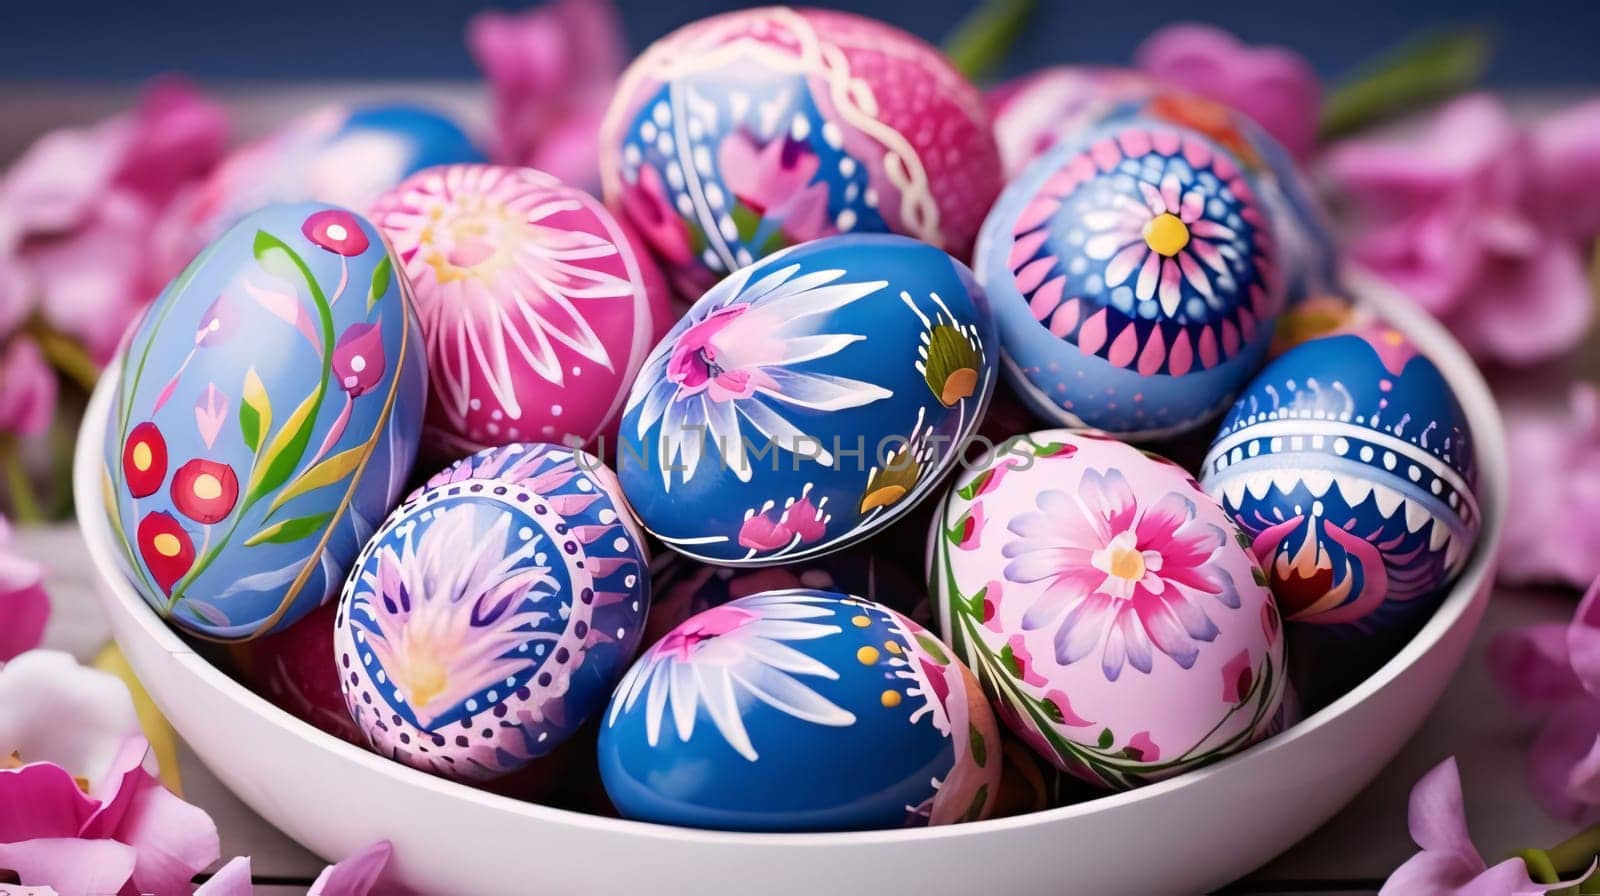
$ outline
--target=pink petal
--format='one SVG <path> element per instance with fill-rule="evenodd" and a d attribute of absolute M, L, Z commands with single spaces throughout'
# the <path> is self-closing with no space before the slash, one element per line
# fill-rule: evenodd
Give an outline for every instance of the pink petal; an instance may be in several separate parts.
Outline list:
<path fill-rule="evenodd" d="M 12 340 L 0 358 L 0 434 L 37 435 L 45 431 L 53 418 L 58 394 L 57 378 L 33 339 L 20 337 Z"/>
<path fill-rule="evenodd" d="M 1042 321 L 1054 311 L 1059 304 L 1066 280 L 1064 276 L 1058 276 L 1039 287 L 1029 298 L 1030 311 L 1036 320 Z"/>
<path fill-rule="evenodd" d="M 1132 366 L 1137 356 L 1139 347 L 1137 331 L 1135 325 L 1129 324 L 1117 336 L 1113 341 L 1107 355 L 1107 360 L 1113 365 L 1120 368 L 1127 368 Z"/>
<path fill-rule="evenodd" d="M 1450 757 L 1425 774 L 1414 786 L 1409 800 L 1408 827 L 1414 842 L 1425 851 L 1437 852 L 1458 858 L 1466 865 L 1481 871 L 1485 866 L 1471 839 L 1467 827 L 1459 772 L 1455 757 Z"/>
<path fill-rule="evenodd" d="M 1028 294 L 1035 290 L 1055 268 L 1058 262 L 1056 258 L 1052 256 L 1038 259 L 1025 265 L 1016 275 L 1016 286 L 1021 293 Z"/>
<path fill-rule="evenodd" d="M 1527 774 L 1529 787 L 1536 801 L 1551 816 L 1572 823 L 1589 823 L 1596 819 L 1597 788 L 1596 755 L 1597 736 L 1600 732 L 1600 707 L 1587 700 L 1581 699 L 1568 702 L 1551 713 L 1529 750 Z"/>
<path fill-rule="evenodd" d="M 1160 29 L 1139 47 L 1135 55 L 1137 66 L 1158 78 L 1232 107 L 1250 116 L 1300 160 L 1308 159 L 1316 148 L 1316 133 L 1321 100 L 1320 84 L 1313 69 L 1303 57 L 1283 47 L 1249 47 L 1222 29 L 1200 24 L 1173 24 Z"/>
<path fill-rule="evenodd" d="M 1600 578 L 1591 586 L 1580 603 L 1572 621 L 1566 632 L 1566 647 L 1573 673 L 1591 695 L 1600 696 Z"/>
<path fill-rule="evenodd" d="M 1600 100 L 1590 100 L 1567 110 L 1542 119 L 1533 128 L 1531 140 L 1535 160 L 1534 171 L 1535 202 L 1541 213 L 1544 226 L 1575 239 L 1590 239 L 1600 234 Z"/>
<path fill-rule="evenodd" d="M 309 889 L 307 896 L 365 896 L 373 889 L 386 867 L 393 851 L 389 840 L 381 840 L 364 848 L 355 854 L 324 870 Z"/>
<path fill-rule="evenodd" d="M 36 561 L 11 553 L 8 549 L 12 538 L 9 524 L 0 515 L 0 665 L 39 645 L 50 614 L 50 600 L 43 587 L 43 568 Z"/>
<path fill-rule="evenodd" d="M 1079 299 L 1073 298 L 1064 303 L 1055 311 L 1050 320 L 1049 331 L 1058 338 L 1065 338 L 1072 332 L 1078 321 L 1081 311 L 1081 303 Z"/>
<path fill-rule="evenodd" d="M 1486 653 L 1487 667 L 1496 684 L 1508 695 L 1514 708 L 1523 711 L 1542 711 L 1558 703 L 1585 693 L 1570 664 L 1567 645 L 1567 626 L 1559 623 L 1544 623 L 1497 633 L 1489 644 Z"/>
<path fill-rule="evenodd" d="M 220 843 L 216 827 L 205 811 L 184 801 L 169 791 L 142 767 L 131 773 L 131 801 L 111 837 L 135 848 L 138 854 L 132 880 L 140 892 L 160 893 L 185 892 L 191 878 L 220 858 Z"/>
<path fill-rule="evenodd" d="M 250 856 L 241 856 L 231 860 L 211 875 L 209 879 L 195 890 L 194 896 L 253 896 L 251 864 Z"/>
<path fill-rule="evenodd" d="M 1554 358 L 1577 346 L 1584 338 L 1593 317 L 1593 300 L 1584 257 L 1575 245 L 1559 240 L 1544 240 L 1524 257 L 1493 256 L 1486 260 L 1470 293 L 1470 301 L 1443 316 L 1446 323 L 1474 356 L 1524 365 Z"/>
<path fill-rule="evenodd" d="M 1107 337 L 1106 319 L 1107 311 L 1102 308 L 1085 320 L 1080 329 L 1077 338 L 1079 348 L 1085 355 L 1093 355 L 1104 345 Z"/>
<path fill-rule="evenodd" d="M 1041 229 L 1018 237 L 1014 243 L 1008 258 L 1009 269 L 1016 270 L 1031 260 L 1049 236 L 1049 230 Z"/>
<path fill-rule="evenodd" d="M 1174 335 L 1174 341 L 1170 350 L 1168 360 L 1169 373 L 1173 376 L 1183 376 L 1191 369 L 1193 361 L 1193 354 L 1187 331 L 1181 331 Z"/>
<path fill-rule="evenodd" d="M 82 792 L 70 773 L 53 764 L 39 761 L 13 770 L 0 770 L 0 843 L 43 838 L 76 837 L 99 807 L 99 803 Z"/>
<path fill-rule="evenodd" d="M 1567 406 L 1558 410 L 1513 408 L 1508 414 L 1506 429 L 1511 455 L 1520 459 L 1514 470 L 1505 541 L 1501 554 L 1500 580 L 1510 583 L 1560 583 L 1585 588 L 1600 575 L 1600 410 L 1600 392 L 1588 383 L 1573 384 Z M 1561 510 L 1558 520 L 1549 519 L 1550 507 Z"/>
<path fill-rule="evenodd" d="M 47 885 L 62 894 L 117 894 L 127 884 L 135 862 L 136 852 L 132 847 L 110 840 L 87 840 L 72 838 L 40 838 L 13 842 L 0 842 L 0 867 L 15 871 L 24 885 Z"/>
<path fill-rule="evenodd" d="M 1159 326 L 1152 330 L 1148 339 L 1139 355 L 1138 362 L 1138 372 L 1144 376 L 1151 376 L 1158 372 L 1162 364 L 1166 359 L 1166 352 L 1163 331 Z"/>

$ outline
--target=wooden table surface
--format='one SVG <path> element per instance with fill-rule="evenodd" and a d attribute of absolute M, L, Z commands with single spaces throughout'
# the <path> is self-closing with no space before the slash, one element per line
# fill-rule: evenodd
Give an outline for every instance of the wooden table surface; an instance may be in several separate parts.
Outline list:
<path fill-rule="evenodd" d="M 1461 768 L 1469 821 L 1477 845 L 1492 864 L 1519 847 L 1554 845 L 1573 831 L 1545 816 L 1531 801 L 1524 780 L 1525 759 L 1533 728 L 1518 719 L 1490 682 L 1483 661 L 1483 648 L 1494 633 L 1523 624 L 1569 619 L 1578 595 L 1564 591 L 1498 589 L 1463 667 L 1416 737 L 1370 787 L 1328 824 L 1268 865 L 1223 891 L 1236 894 L 1373 894 L 1393 869 L 1415 851 L 1406 829 L 1407 798 L 1414 781 L 1441 760 L 1455 754 Z M 207 810 L 219 826 L 223 856 L 252 855 L 258 895 L 269 896 L 303 892 L 324 864 L 240 803 L 190 751 L 181 749 L 180 764 L 185 798 Z M 46 642 L 88 659 L 108 637 L 78 535 L 71 527 L 20 532 L 21 553 L 43 560 L 51 569 L 49 582 L 55 610 Z M 484 120 L 477 90 L 459 85 L 345 85 L 341 86 L 276 86 L 268 93 L 239 86 L 220 92 L 247 137 L 294 110 L 320 102 L 402 97 L 421 99 L 454 109 L 470 122 Z M 14 156 L 33 136 L 49 128 L 88 122 L 126 105 L 135 94 L 128 89 L 0 87 L 0 107 L 10 110 L 0 125 L 0 163 Z M 1534 378 L 1491 376 L 1502 398 L 1547 401 L 1561 392 L 1547 387 L 1565 373 L 1600 374 L 1600 350 L 1580 351 L 1567 371 L 1545 371 Z M 1571 97 L 1570 90 L 1523 97 L 1516 105 L 1523 111 L 1547 107 Z"/>

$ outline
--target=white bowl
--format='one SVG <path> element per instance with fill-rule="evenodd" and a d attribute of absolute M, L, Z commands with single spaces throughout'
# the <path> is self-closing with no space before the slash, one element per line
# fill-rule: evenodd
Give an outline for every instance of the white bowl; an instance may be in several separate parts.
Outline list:
<path fill-rule="evenodd" d="M 764 895 L 855 891 L 867 884 L 916 893 L 1159 894 L 1207 891 L 1248 873 L 1305 837 L 1351 800 L 1392 759 L 1434 706 L 1460 662 L 1487 603 L 1504 512 L 1508 461 L 1497 410 L 1482 378 L 1462 349 L 1424 312 L 1377 284 L 1361 281 L 1359 290 L 1437 362 L 1463 404 L 1477 440 L 1483 525 L 1480 545 L 1464 573 L 1420 633 L 1370 679 L 1286 732 L 1220 763 L 1144 788 L 1020 817 L 936 828 L 837 834 L 741 834 L 684 829 L 584 815 L 480 792 L 385 759 L 314 729 L 252 693 L 197 655 L 148 608 L 120 574 L 101 499 L 100 465 L 106 412 L 115 384 L 109 374 L 96 391 L 79 438 L 75 473 L 76 504 L 116 639 L 155 702 L 207 766 L 250 807 L 306 847 L 331 860 L 385 837 L 396 847 L 389 880 L 428 893 L 746 894 L 756 882 Z"/>

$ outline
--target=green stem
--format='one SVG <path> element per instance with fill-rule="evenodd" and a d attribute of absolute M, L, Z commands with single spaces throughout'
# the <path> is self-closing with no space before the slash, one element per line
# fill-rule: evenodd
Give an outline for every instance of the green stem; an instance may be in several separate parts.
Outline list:
<path fill-rule="evenodd" d="M 1336 139 L 1415 108 L 1420 105 L 1453 95 L 1471 86 L 1481 77 L 1492 51 L 1491 35 L 1483 28 L 1469 27 L 1438 32 L 1412 41 L 1386 54 L 1364 68 L 1334 91 L 1324 104 L 1320 132 L 1322 140 Z"/>
<path fill-rule="evenodd" d="M 945 53 L 955 68 L 972 81 L 981 81 L 998 66 L 1027 25 L 1036 5 L 1035 0 L 984 0 L 961 21 L 944 42 Z"/>
<path fill-rule="evenodd" d="M 29 332 L 35 340 L 48 363 L 86 393 L 92 393 L 99 378 L 99 368 L 85 350 L 78 342 L 43 323 L 29 327 Z"/>
<path fill-rule="evenodd" d="M 45 520 L 40 501 L 33 487 L 23 460 L 20 442 L 13 436 L 0 434 L 0 462 L 4 467 L 6 480 L 11 499 L 13 517 L 20 524 L 37 524 Z"/>
<path fill-rule="evenodd" d="M 1538 874 L 1534 862 L 1542 862 L 1547 864 L 1549 877 L 1534 877 L 1541 882 L 1551 883 L 1561 880 L 1563 875 L 1576 875 L 1587 871 L 1600 853 L 1600 824 L 1584 830 L 1555 846 L 1545 850 L 1521 850 L 1517 854 L 1529 862 L 1530 874 Z"/>

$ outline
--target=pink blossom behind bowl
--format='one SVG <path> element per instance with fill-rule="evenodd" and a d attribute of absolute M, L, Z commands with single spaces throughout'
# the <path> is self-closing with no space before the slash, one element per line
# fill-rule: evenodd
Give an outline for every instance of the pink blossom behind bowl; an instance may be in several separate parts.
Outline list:
<path fill-rule="evenodd" d="M 597 139 L 601 119 L 623 65 L 626 49 L 617 12 L 608 0 L 551 0 L 521 13 L 484 12 L 470 19 L 467 29 L 467 45 L 489 81 L 494 110 L 493 160 L 498 163 L 536 168 L 594 193 L 599 184 Z"/>
<path fill-rule="evenodd" d="M 1312 156 L 1317 148 L 1317 132 L 1322 90 L 1312 67 L 1300 55 L 1283 47 L 1246 45 L 1224 30 L 1206 25 L 1186 23 L 1166 26 L 1149 37 L 1135 52 L 1136 65 L 1156 78 L 1231 107 L 1251 117 L 1302 162 Z"/>
<path fill-rule="evenodd" d="M 1452 101 L 1413 136 L 1364 138 L 1339 144 L 1328 153 L 1326 171 L 1349 211 L 1350 255 L 1437 315 L 1477 358 L 1526 365 L 1570 351 L 1584 336 L 1593 315 L 1593 299 L 1585 268 L 1588 210 L 1600 206 L 1600 180 L 1581 177 L 1582 165 L 1552 161 L 1600 156 L 1600 124 L 1572 131 L 1569 116 L 1558 116 L 1528 131 L 1519 128 L 1496 98 L 1477 93 Z M 1593 117 L 1598 110 L 1581 107 L 1570 115 Z M 1531 150 L 1543 143 L 1545 155 Z"/>
<path fill-rule="evenodd" d="M 0 271 L 0 316 L 20 321 L 36 310 L 48 325 L 81 343 L 97 364 L 108 361 L 131 317 L 162 287 L 171 273 L 157 263 L 152 241 L 159 220 L 183 189 L 203 176 L 223 154 L 228 128 L 224 113 L 181 80 L 163 80 L 151 87 L 136 109 L 87 128 L 55 131 L 37 140 L 0 180 L 0 223 Z"/>
<path fill-rule="evenodd" d="M 11 529 L 4 516 L 0 514 L 0 665 L 39 645 L 50 613 L 49 598 L 43 587 L 43 569 L 36 561 L 14 553 Z"/>
<path fill-rule="evenodd" d="M 1512 409 L 1507 413 L 1506 426 L 1510 457 L 1515 458 L 1509 511 L 1498 576 L 1502 582 L 1513 584 L 1563 584 L 1580 588 L 1600 577 L 1600 391 L 1587 382 L 1573 385 L 1565 407 L 1554 409 Z"/>

